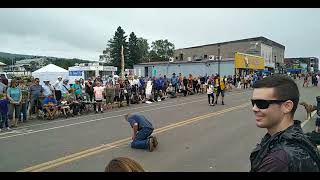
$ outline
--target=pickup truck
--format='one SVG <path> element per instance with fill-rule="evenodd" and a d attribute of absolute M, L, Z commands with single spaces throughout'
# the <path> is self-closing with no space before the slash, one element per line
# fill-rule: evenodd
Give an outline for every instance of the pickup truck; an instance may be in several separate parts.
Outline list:
<path fill-rule="evenodd" d="M 8 80 L 9 85 L 10 84 L 12 79 L 15 77 L 13 76 L 15 75 L 4 72 L 0 72 L 0 78 L 3 74 Z"/>

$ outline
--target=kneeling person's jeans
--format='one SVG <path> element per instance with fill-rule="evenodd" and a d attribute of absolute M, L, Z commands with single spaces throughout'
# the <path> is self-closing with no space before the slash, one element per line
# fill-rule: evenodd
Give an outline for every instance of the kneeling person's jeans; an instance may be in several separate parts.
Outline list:
<path fill-rule="evenodd" d="M 152 134 L 153 130 L 154 129 L 148 128 L 143 128 L 137 133 L 135 138 L 131 144 L 132 149 L 133 148 L 140 149 L 148 149 L 149 147 L 149 141 L 148 137 Z"/>

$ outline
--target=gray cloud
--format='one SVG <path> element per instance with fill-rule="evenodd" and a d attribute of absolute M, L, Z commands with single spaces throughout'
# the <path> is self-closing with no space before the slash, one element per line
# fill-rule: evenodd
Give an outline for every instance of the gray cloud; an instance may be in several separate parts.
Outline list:
<path fill-rule="evenodd" d="M 107 40 L 111 38 L 118 26 L 122 26 L 128 36 L 133 31 L 138 36 L 148 39 L 150 43 L 157 39 L 168 39 L 175 44 L 176 48 L 180 48 L 211 43 L 260 36 L 265 36 L 286 46 L 285 57 L 304 56 L 314 56 L 319 57 L 318 47 L 320 26 L 317 22 L 320 16 L 320 9 L 0 9 L 0 51 L 73 58 L 74 57 L 93 60 L 97 60 L 99 55 L 105 47 Z"/>

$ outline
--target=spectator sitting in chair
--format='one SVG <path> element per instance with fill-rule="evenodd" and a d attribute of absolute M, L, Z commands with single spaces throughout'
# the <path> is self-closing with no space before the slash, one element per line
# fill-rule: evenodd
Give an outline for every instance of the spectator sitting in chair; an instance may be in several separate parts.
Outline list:
<path fill-rule="evenodd" d="M 69 105 L 70 105 L 68 102 L 69 95 L 66 95 L 65 97 L 61 99 L 61 102 L 60 107 L 62 108 L 60 108 L 62 112 L 66 119 L 68 116 L 69 115 L 73 117 L 75 116 L 72 114 L 72 113 L 71 109 Z"/>
<path fill-rule="evenodd" d="M 57 106 L 57 100 L 55 99 L 53 94 L 50 94 L 49 96 L 44 99 L 43 103 L 44 105 L 43 104 L 43 109 L 45 110 L 48 120 L 53 120 L 57 111 L 58 107 Z"/>
<path fill-rule="evenodd" d="M 170 83 L 167 89 L 166 90 L 166 91 L 168 95 L 168 97 L 173 98 L 178 97 L 176 96 L 175 87 L 173 87 L 171 83 Z"/>

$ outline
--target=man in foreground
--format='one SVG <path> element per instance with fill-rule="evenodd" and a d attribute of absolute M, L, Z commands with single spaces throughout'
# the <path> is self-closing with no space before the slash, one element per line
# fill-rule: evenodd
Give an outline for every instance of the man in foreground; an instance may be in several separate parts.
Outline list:
<path fill-rule="evenodd" d="M 300 121 L 293 120 L 299 101 L 299 91 L 297 86 L 294 81 L 289 78 L 282 76 L 270 76 L 258 81 L 254 84 L 254 88 L 252 100 L 253 109 L 256 119 L 256 125 L 261 128 L 266 128 L 268 132 L 250 155 L 251 167 L 251 172 L 320 172 L 320 158 L 319 153 L 315 147 L 304 134 L 300 125 Z"/>

